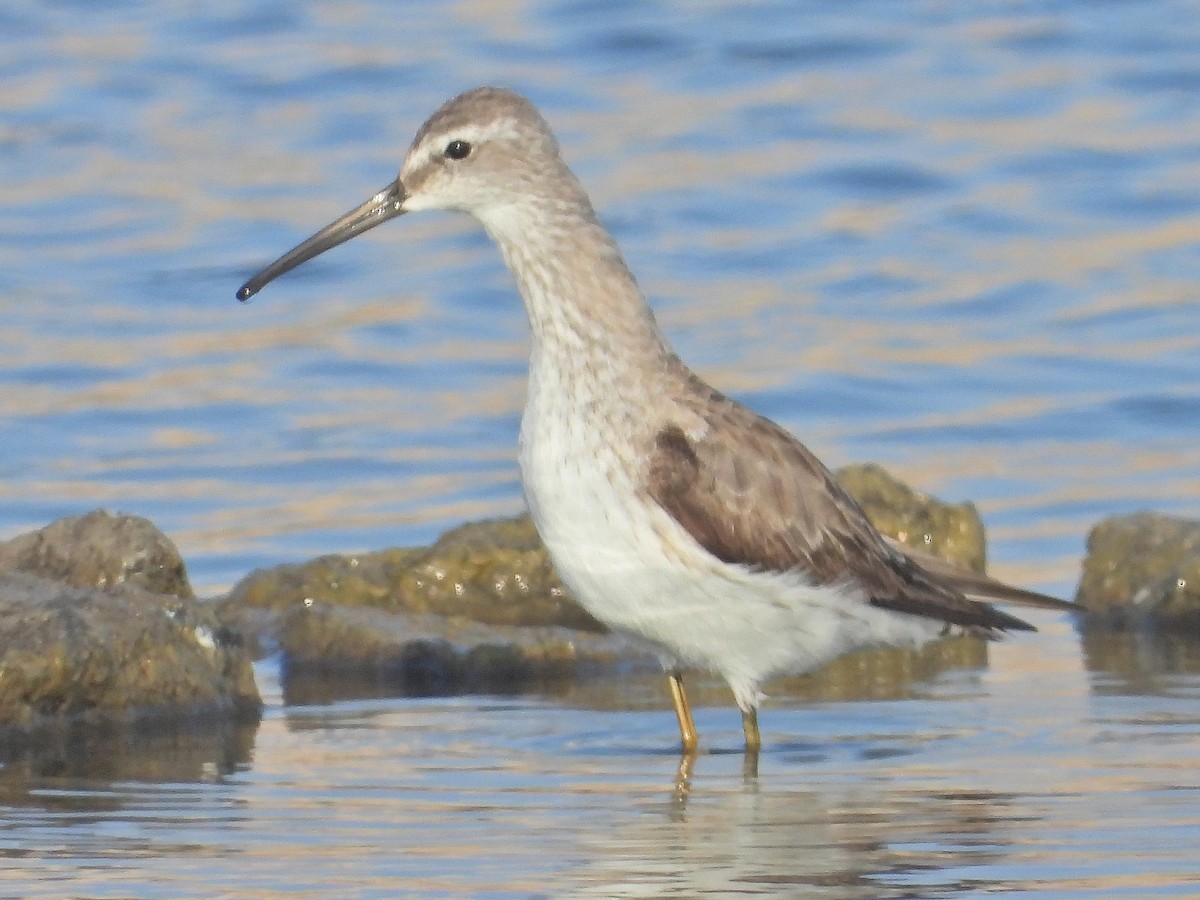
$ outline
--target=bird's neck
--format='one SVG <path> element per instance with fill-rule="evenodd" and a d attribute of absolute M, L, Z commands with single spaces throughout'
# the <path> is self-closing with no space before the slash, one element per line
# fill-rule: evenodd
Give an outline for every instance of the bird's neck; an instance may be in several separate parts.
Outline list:
<path fill-rule="evenodd" d="M 610 367 L 626 365 L 646 371 L 655 369 L 668 352 L 652 313 L 611 236 L 600 223 L 581 188 L 575 197 L 566 198 L 536 198 L 495 211 L 482 219 L 517 282 L 530 321 L 533 343 L 533 362 L 559 366 Z"/>

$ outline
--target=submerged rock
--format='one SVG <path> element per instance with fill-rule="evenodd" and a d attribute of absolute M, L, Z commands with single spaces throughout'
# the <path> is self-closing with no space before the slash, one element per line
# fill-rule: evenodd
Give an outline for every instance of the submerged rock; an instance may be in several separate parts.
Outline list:
<path fill-rule="evenodd" d="M 1153 626 L 1183 628 L 1200 637 L 1200 522 L 1145 512 L 1104 520 L 1091 530 L 1076 600 L 1087 611 L 1081 622 L 1082 628 L 1097 627 L 1131 628 Z"/>
<path fill-rule="evenodd" d="M 172 542 L 146 519 L 98 511 L 65 519 L 0 545 L 0 737 L 7 739 L 29 730 L 146 719 L 257 715 L 261 702 L 254 680 L 251 657 L 236 634 L 218 620 L 212 607 L 195 601 L 183 562 Z"/>
<path fill-rule="evenodd" d="M 281 650 L 285 677 L 323 672 L 385 680 L 409 692 L 451 691 L 540 682 L 629 660 L 653 660 L 640 645 L 606 636 L 606 629 L 572 599 L 556 576 L 528 514 L 513 518 L 470 523 L 449 531 L 429 547 L 392 549 L 350 556 L 324 556 L 307 563 L 260 570 L 244 578 L 220 605 L 222 614 L 259 639 L 263 647 Z M 847 469 L 838 475 L 885 533 L 956 563 L 982 571 L 985 557 L 982 524 L 972 504 L 946 505 L 911 490 L 874 465 Z"/>

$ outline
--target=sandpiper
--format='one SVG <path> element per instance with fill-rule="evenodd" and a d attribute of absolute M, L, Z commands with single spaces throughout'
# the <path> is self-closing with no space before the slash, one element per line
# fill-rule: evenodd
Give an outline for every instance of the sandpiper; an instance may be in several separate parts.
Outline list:
<path fill-rule="evenodd" d="M 989 636 L 1033 626 L 987 604 L 988 600 L 1067 609 L 1073 605 L 919 556 L 883 537 L 813 453 L 783 429 L 705 384 L 671 351 L 614 240 L 599 221 L 586 193 L 564 161 L 550 127 L 529 100 L 505 89 L 484 86 L 448 100 L 419 130 L 394 182 L 260 271 L 236 293 L 242 301 L 299 264 L 393 217 L 426 209 L 457 210 L 474 215 L 498 246 L 524 301 L 532 333 L 528 394 L 520 431 L 520 467 L 529 510 L 560 577 L 583 606 L 610 628 L 650 641 L 663 660 L 686 754 L 694 753 L 698 739 L 680 673 L 691 666 L 717 673 L 727 681 L 741 710 L 747 752 L 757 752 L 761 741 L 757 718 L 761 684 L 773 675 L 808 672 L 856 648 L 881 645 L 917 646 L 954 628 Z"/>

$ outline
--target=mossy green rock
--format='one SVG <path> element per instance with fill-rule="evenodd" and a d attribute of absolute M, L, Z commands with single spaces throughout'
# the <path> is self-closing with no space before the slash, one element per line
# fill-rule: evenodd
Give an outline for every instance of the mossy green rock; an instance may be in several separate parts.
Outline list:
<path fill-rule="evenodd" d="M 1200 635 L 1200 522 L 1145 512 L 1106 520 L 1093 527 L 1087 539 L 1087 552 L 1075 600 L 1088 611 L 1082 626 L 1140 627 L 1147 625 L 1173 625 Z"/>
<path fill-rule="evenodd" d="M 355 606 L 372 606 L 387 610 L 438 615 L 496 625 L 557 626 L 597 633 L 606 630 L 570 597 L 555 574 L 529 516 L 468 523 L 446 533 L 429 548 L 400 548 L 349 556 L 325 556 L 307 563 L 256 571 L 234 587 L 223 606 L 235 608 L 246 606 L 279 610 L 291 609 L 306 601 Z"/>
<path fill-rule="evenodd" d="M 863 508 L 874 525 L 883 533 L 907 545 L 926 551 L 966 569 L 981 573 L 986 572 L 986 542 L 984 525 L 973 503 L 948 504 L 914 490 L 891 475 L 878 465 L 862 464 L 845 467 L 838 471 L 835 477 L 841 485 Z"/>
<path fill-rule="evenodd" d="M 370 607 L 350 607 L 314 602 L 289 611 L 282 619 L 279 638 L 286 678 L 298 674 L 367 673 L 380 681 L 414 693 L 450 693 L 471 689 L 509 688 L 547 682 L 576 674 L 582 670 L 608 667 L 636 653 L 620 638 L 558 627 L 490 625 L 465 620 L 401 612 L 388 612 Z"/>
<path fill-rule="evenodd" d="M 257 714 L 261 703 L 253 675 L 252 660 L 236 634 L 221 624 L 212 608 L 196 601 L 176 546 L 147 519 L 98 511 L 62 519 L 0 545 L 0 738 L 13 738 L 45 729 L 143 721 L 243 718 Z"/>
<path fill-rule="evenodd" d="M 0 544 L 0 571 L 21 571 L 31 573 L 48 580 L 83 588 L 92 587 L 112 591 L 127 585 L 152 593 L 194 599 L 183 560 L 173 542 L 146 518 L 112 513 L 96 510 L 83 515 L 62 518 L 45 527 Z"/>
<path fill-rule="evenodd" d="M 0 735 L 69 723 L 257 714 L 260 703 L 249 655 L 232 633 L 222 627 L 211 608 L 191 600 L 152 594 L 128 585 L 116 593 L 52 582 L 24 573 L 0 573 Z"/>

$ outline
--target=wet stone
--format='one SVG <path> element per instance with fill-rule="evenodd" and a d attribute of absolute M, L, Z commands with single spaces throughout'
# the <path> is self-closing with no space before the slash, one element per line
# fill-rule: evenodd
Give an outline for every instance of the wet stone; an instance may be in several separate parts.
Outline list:
<path fill-rule="evenodd" d="M 462 619 L 314 602 L 289 611 L 281 620 L 279 640 L 285 680 L 297 675 L 362 673 L 409 693 L 455 693 L 468 690 L 493 690 L 526 687 L 608 668 L 637 653 L 624 641 L 613 636 L 549 626 L 486 625 Z"/>
<path fill-rule="evenodd" d="M 83 723 L 137 722 L 155 718 L 172 719 L 220 716 L 255 717 L 261 706 L 249 655 L 234 633 L 222 626 L 209 606 L 179 597 L 151 594 L 126 582 L 115 593 L 54 582 L 23 572 L 0 573 L 0 740 L 33 729 Z"/>
<path fill-rule="evenodd" d="M 1094 527 L 1088 535 L 1087 550 L 1076 600 L 1087 612 L 1081 621 L 1081 628 L 1134 628 L 1164 626 L 1184 630 L 1194 636 L 1200 635 L 1200 522 L 1145 512 L 1105 520 Z"/>
<path fill-rule="evenodd" d="M 80 587 L 92 587 L 112 590 L 126 584 L 151 593 L 194 599 L 183 560 L 173 542 L 148 520 L 137 516 L 111 514 L 103 510 L 96 510 L 83 515 L 62 518 L 41 529 L 0 544 L 0 571 L 20 571 L 37 575 L 48 580 Z"/>
<path fill-rule="evenodd" d="M 302 564 L 286 565 L 256 571 L 238 583 L 219 605 L 223 616 L 260 642 L 265 652 L 274 648 L 280 628 L 279 615 L 306 603 L 372 607 L 389 612 L 437 616 L 492 625 L 560 627 L 599 634 L 606 630 L 571 598 L 556 576 L 529 516 L 471 522 L 447 532 L 429 547 L 391 549 L 355 555 L 327 555 Z"/>
<path fill-rule="evenodd" d="M 858 464 L 842 468 L 835 475 L 838 482 L 863 508 L 874 525 L 883 533 L 919 550 L 930 553 L 963 568 L 982 573 L 986 572 L 986 542 L 984 525 L 973 503 L 948 504 L 912 489 L 879 466 L 872 464 Z"/>

